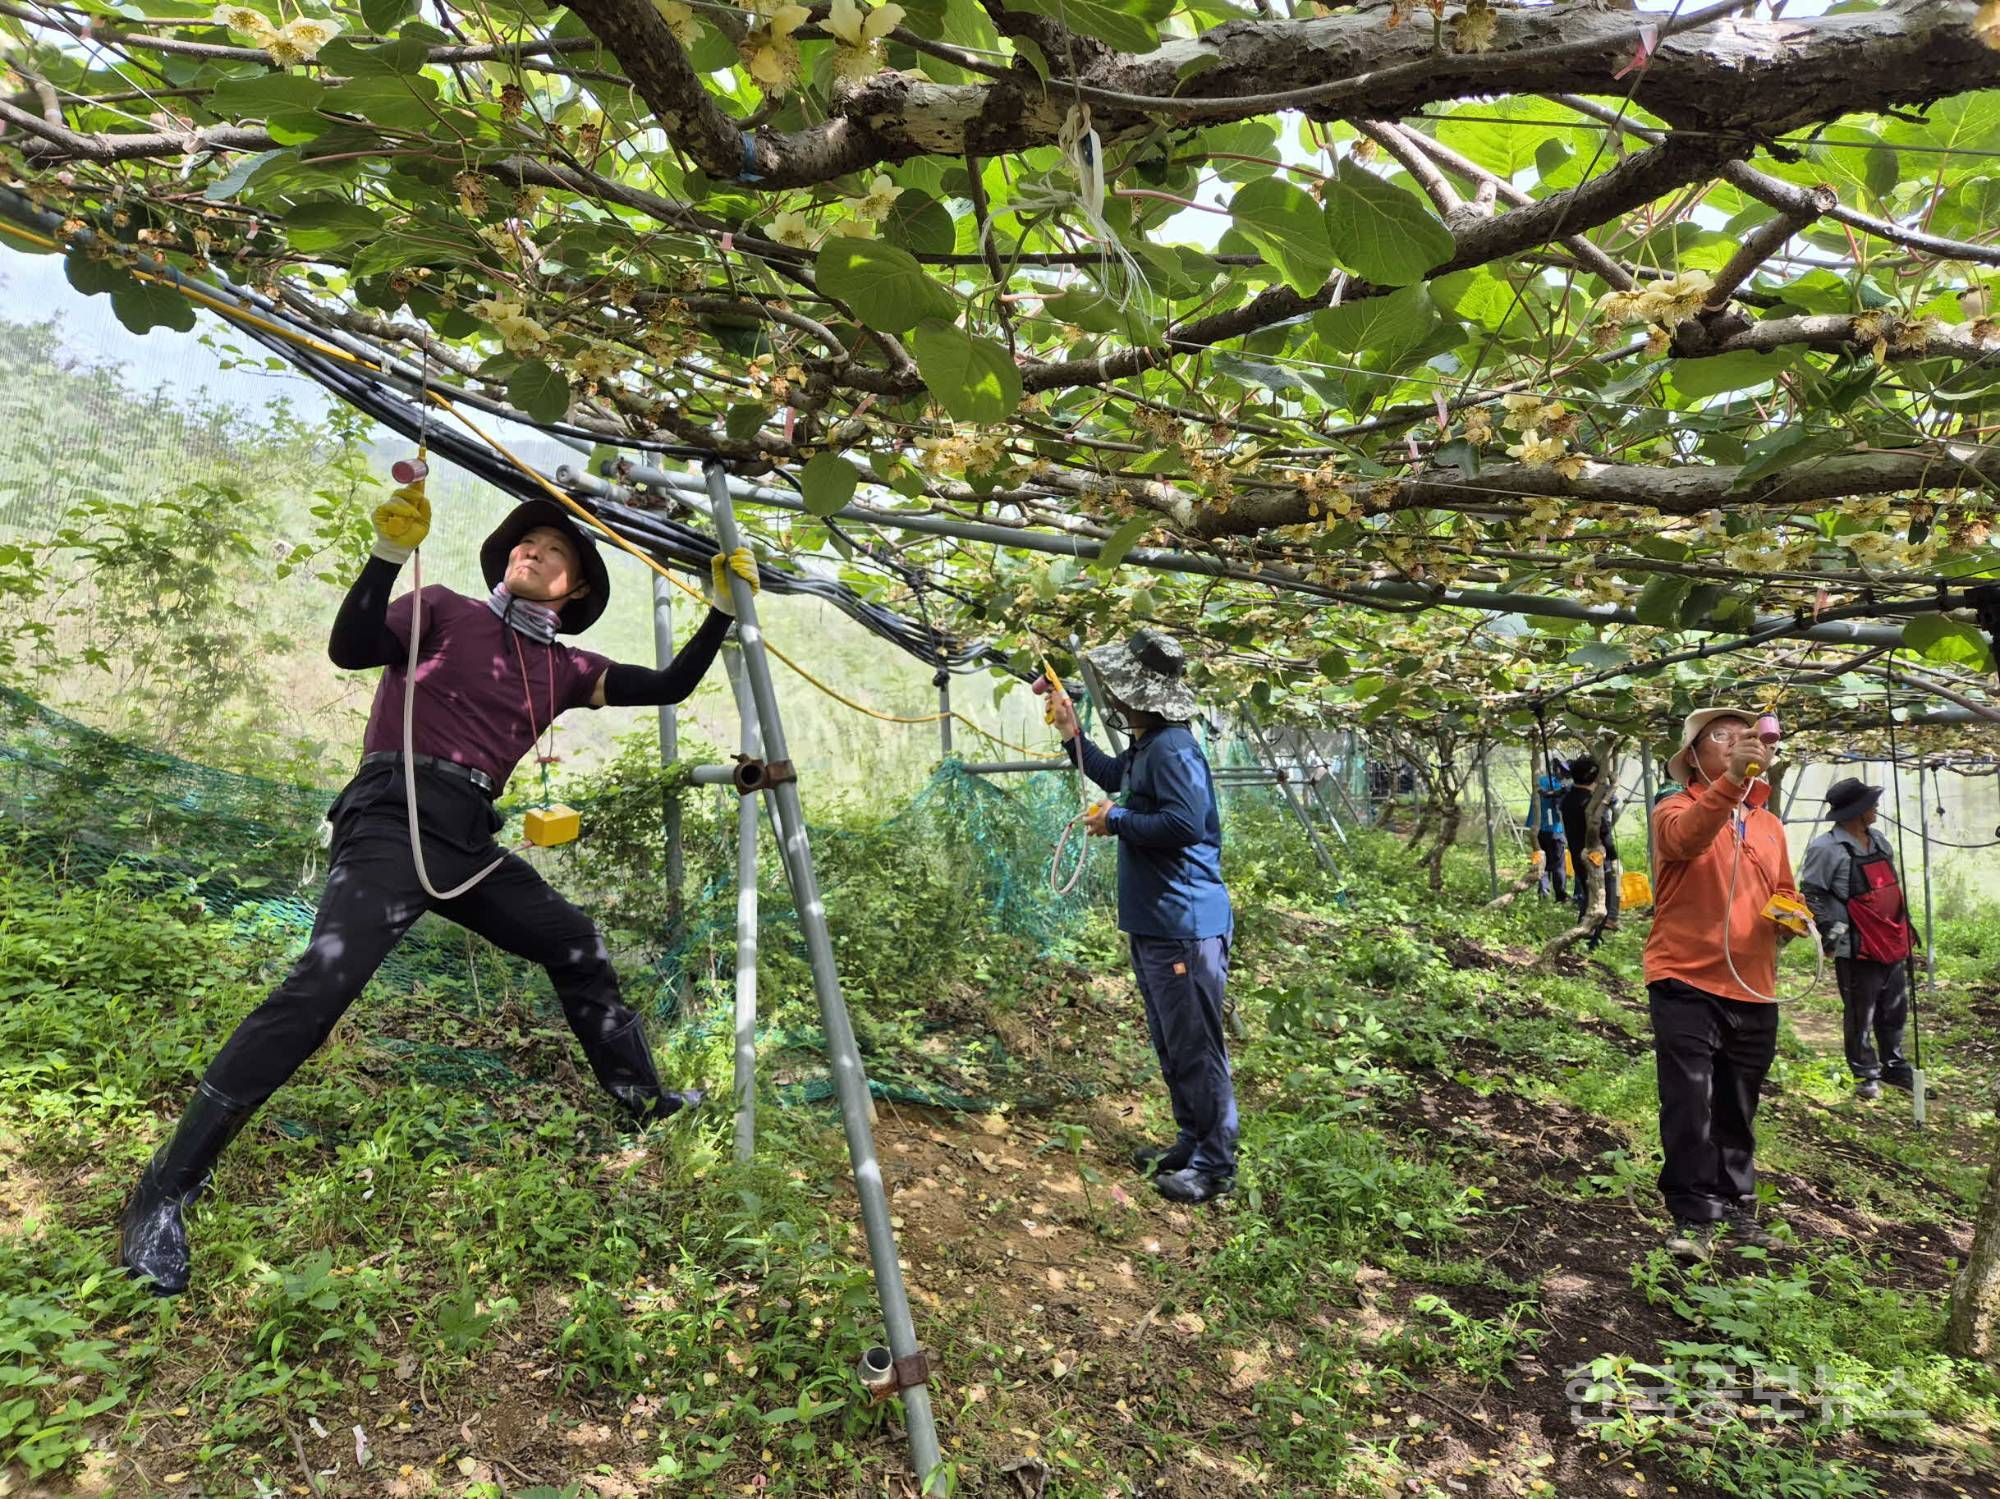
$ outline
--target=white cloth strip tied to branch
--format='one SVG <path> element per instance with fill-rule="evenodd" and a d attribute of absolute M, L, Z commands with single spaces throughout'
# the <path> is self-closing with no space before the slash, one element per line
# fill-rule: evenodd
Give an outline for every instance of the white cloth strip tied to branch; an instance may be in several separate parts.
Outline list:
<path fill-rule="evenodd" d="M 1140 295 L 1152 291 L 1141 266 L 1103 215 L 1107 193 L 1102 140 L 1092 125 L 1090 106 L 1078 103 L 1068 111 L 1058 137 L 1058 148 L 1073 188 L 1059 186 L 1050 178 L 1015 190 L 1012 206 L 1017 215 L 1072 213 L 1081 220 L 1084 233 L 1099 246 L 1102 268 L 1102 294 L 1119 311 L 1128 311 Z M 984 234 L 991 235 L 990 218 Z"/>

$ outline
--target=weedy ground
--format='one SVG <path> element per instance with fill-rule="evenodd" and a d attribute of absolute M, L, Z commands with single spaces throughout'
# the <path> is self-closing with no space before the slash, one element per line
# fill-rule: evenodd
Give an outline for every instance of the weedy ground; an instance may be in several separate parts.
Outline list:
<path fill-rule="evenodd" d="M 1940 1352 L 1944 1300 L 1991 1150 L 2000 1016 L 2000 912 L 1962 906 L 1939 925 L 1941 984 L 1922 1014 L 1933 1115 L 1919 1130 L 1902 1095 L 1861 1104 L 1844 1076 L 1830 991 L 1789 1010 L 1761 1121 L 1764 1211 L 1789 1242 L 1686 1272 L 1663 1255 L 1638 914 L 1595 952 L 1539 972 L 1533 956 L 1564 917 L 1546 902 L 1487 910 L 1483 856 L 1453 858 L 1438 896 L 1388 836 L 1359 837 L 1331 882 L 1279 822 L 1246 814 L 1232 826 L 1234 1061 L 1243 1107 L 1242 1174 L 1233 1199 L 1194 1211 L 1165 1206 L 1125 1164 L 1130 1147 L 1171 1132 L 1120 941 L 1103 909 L 1082 910 L 1057 942 L 1002 931 L 949 841 L 855 825 L 827 844 L 829 903 L 871 1073 L 903 1081 L 879 1103 L 877 1135 L 947 1453 L 940 1481 L 959 1493 L 1005 1495 L 1941 1496 L 2000 1493 L 2000 1376 Z M 822 1495 L 915 1493 L 897 1401 L 871 1406 L 852 1379 L 857 1354 L 881 1338 L 838 1118 L 813 1087 L 805 971 L 781 928 L 765 944 L 766 1072 L 755 1164 L 733 1164 L 728 1106 L 626 1135 L 595 1095 L 541 981 L 469 949 L 462 981 L 372 988 L 334 1038 L 230 1150 L 195 1219 L 195 1289 L 156 1301 L 113 1268 L 118 1206 L 214 1046 L 282 968 L 285 948 L 136 875 L 70 884 L 16 851 L 0 869 L 0 1492 L 101 1495 Z M 694 958 L 677 1020 L 654 1027 L 669 1072 L 714 1083 L 727 1079 L 727 952 Z M 457 1075 L 411 1063 L 451 1050 Z"/>

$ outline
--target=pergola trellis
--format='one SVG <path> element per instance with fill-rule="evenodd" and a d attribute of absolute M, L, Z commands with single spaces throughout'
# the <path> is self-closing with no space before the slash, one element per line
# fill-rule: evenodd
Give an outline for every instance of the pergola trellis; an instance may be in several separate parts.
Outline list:
<path fill-rule="evenodd" d="M 1857 706 L 1886 659 L 1942 723 L 1989 719 L 1986 640 L 1960 589 L 1992 571 L 2000 391 L 2000 19 L 1995 0 L 1901 0 L 1814 17 L 1763 15 L 1743 1 L 1648 12 L 1476 0 L 1281 9 L 1263 0 L 912 0 L 907 4 L 609 0 L 257 5 L 0 0 L 0 225 L 53 252 L 134 331 L 193 324 L 192 297 L 399 431 L 430 392 L 578 444 L 578 464 L 556 476 L 467 452 L 502 487 L 558 485 L 656 560 L 696 566 L 711 544 L 668 504 L 690 488 L 772 546 L 835 562 L 849 530 L 868 529 L 917 607 L 893 611 L 791 570 L 898 645 L 948 666 L 1024 670 L 1041 650 L 1147 617 L 1205 641 L 1197 674 L 1210 697 L 1264 720 L 1440 723 L 1487 738 L 1565 693 L 1581 718 L 1631 722 L 1690 694 L 1716 653 L 1742 652 L 1748 674 Z"/>

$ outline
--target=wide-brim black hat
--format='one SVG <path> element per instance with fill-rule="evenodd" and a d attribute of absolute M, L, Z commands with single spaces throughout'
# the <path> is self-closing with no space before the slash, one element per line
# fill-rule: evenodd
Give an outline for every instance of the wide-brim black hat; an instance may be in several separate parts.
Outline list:
<path fill-rule="evenodd" d="M 588 591 L 580 597 L 573 597 L 560 607 L 560 632 L 578 635 L 598 620 L 609 603 L 609 573 L 594 543 L 562 508 L 548 499 L 529 499 L 519 504 L 482 543 L 479 561 L 489 590 L 504 579 L 511 551 L 529 531 L 544 526 L 563 533 L 573 544 Z"/>
<path fill-rule="evenodd" d="M 1835 783 L 1826 792 L 1827 817 L 1834 822 L 1844 822 L 1864 814 L 1878 804 L 1885 787 L 1864 784 L 1860 779 L 1849 777 Z"/>

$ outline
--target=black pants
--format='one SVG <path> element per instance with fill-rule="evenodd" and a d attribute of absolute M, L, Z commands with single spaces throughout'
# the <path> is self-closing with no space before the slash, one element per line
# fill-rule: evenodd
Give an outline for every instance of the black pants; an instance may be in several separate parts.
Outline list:
<path fill-rule="evenodd" d="M 1904 962 L 1886 963 L 1857 959 L 1836 959 L 1836 977 L 1843 1004 L 1845 1052 L 1850 1071 L 1856 1079 L 1890 1079 L 1907 1084 L 1913 1074 L 1901 1048 L 1908 1015 L 1907 971 Z"/>
<path fill-rule="evenodd" d="M 204 1075 L 212 1088 L 241 1105 L 259 1106 L 320 1047 L 387 955 L 424 911 L 432 908 L 508 952 L 547 969 L 570 1025 L 593 1058 L 638 1017 L 622 1002 L 606 946 L 590 919 L 563 898 L 523 859 L 511 854 L 469 893 L 445 903 L 430 899 L 419 882 L 410 849 L 402 767 L 387 764 L 365 767 L 343 791 L 328 816 L 334 825 L 331 864 L 310 943 L 284 980 L 237 1027 Z M 503 819 L 471 783 L 438 772 L 418 771 L 420 824 L 429 879 L 438 889 L 452 889 L 500 853 L 492 839 Z"/>
<path fill-rule="evenodd" d="M 1775 1055 L 1778 1016 L 1776 1004 L 1732 1000 L 1707 993 L 1678 980 L 1668 979 L 1648 984 L 1659 1097 L 1659 1125 L 1664 1162 L 1658 1185 L 1674 1218 L 1697 1223 L 1715 1222 L 1755 1194 L 1753 1120 L 1760 1090 Z"/>
<path fill-rule="evenodd" d="M 1537 843 L 1544 856 L 1544 868 L 1549 884 L 1549 892 L 1555 901 L 1567 901 L 1565 861 L 1566 846 L 1564 840 L 1548 832 L 1542 832 L 1537 834 Z"/>
<path fill-rule="evenodd" d="M 1217 1175 L 1234 1173 L 1239 1122 L 1223 1020 L 1231 940 L 1226 936 L 1189 940 L 1131 935 L 1128 940 L 1149 1034 L 1168 1090 L 1178 1134 L 1176 1148 L 1187 1146 L 1192 1168 Z"/>

